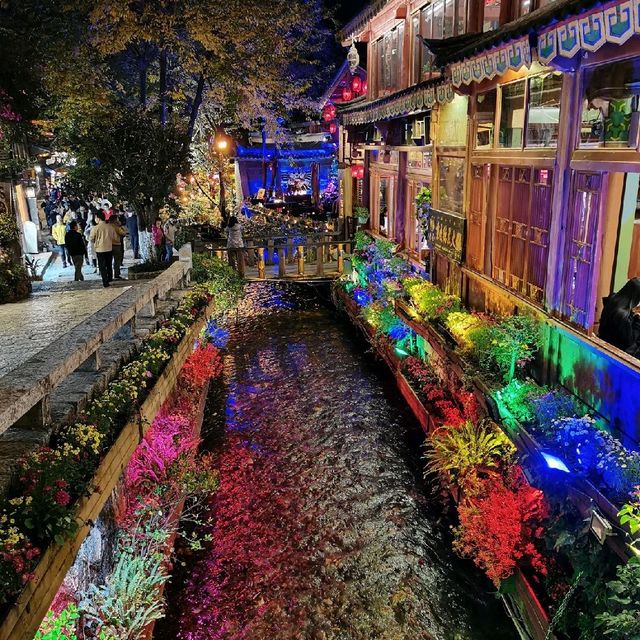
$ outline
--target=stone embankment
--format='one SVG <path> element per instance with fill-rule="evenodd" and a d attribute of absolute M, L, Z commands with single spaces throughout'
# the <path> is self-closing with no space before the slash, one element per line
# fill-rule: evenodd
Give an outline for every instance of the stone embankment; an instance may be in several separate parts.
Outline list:
<path fill-rule="evenodd" d="M 55 427 L 71 419 L 86 406 L 87 401 L 95 394 L 104 389 L 124 362 L 129 360 L 145 336 L 156 328 L 161 320 L 167 317 L 179 302 L 188 279 L 189 265 L 179 261 L 150 282 L 130 288 L 55 340 L 54 344 L 48 345 L 0 378 L 0 495 L 5 491 L 11 479 L 12 469 L 17 459 L 49 441 Z"/>

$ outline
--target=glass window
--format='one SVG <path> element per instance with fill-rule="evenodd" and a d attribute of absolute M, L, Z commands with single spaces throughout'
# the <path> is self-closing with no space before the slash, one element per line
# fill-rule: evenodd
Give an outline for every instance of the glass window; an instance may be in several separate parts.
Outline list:
<path fill-rule="evenodd" d="M 462 213 L 463 209 L 464 181 L 464 169 L 465 163 L 463 158 L 441 156 L 438 161 L 439 173 L 439 204 L 441 209 L 452 212 L 458 213 Z"/>
<path fill-rule="evenodd" d="M 500 18 L 501 0 L 484 0 L 483 32 L 496 29 L 500 24 Z"/>
<path fill-rule="evenodd" d="M 433 3 L 432 32 L 432 39 L 442 39 L 444 32 L 444 0 L 437 0 Z"/>
<path fill-rule="evenodd" d="M 468 118 L 467 113 L 468 97 L 464 96 L 456 95 L 453 101 L 440 107 L 439 122 L 439 136 L 438 143 L 445 146 L 457 146 L 466 147 L 467 126 Z"/>
<path fill-rule="evenodd" d="M 421 68 L 422 64 L 422 51 L 424 46 L 421 40 L 416 36 L 420 35 L 420 13 L 416 12 L 412 17 L 413 50 L 412 79 L 413 83 L 417 83 L 421 81 L 422 72 Z"/>
<path fill-rule="evenodd" d="M 421 10 L 421 35 L 426 39 L 432 38 L 432 6 L 431 4 Z"/>
<path fill-rule="evenodd" d="M 499 135 L 499 146 L 505 148 L 517 148 L 522 147 L 525 115 L 525 98 L 526 80 L 522 80 L 501 86 L 501 111 Z"/>
<path fill-rule="evenodd" d="M 562 75 L 559 71 L 533 77 L 529 78 L 529 97 L 526 142 L 526 146 L 549 147 L 557 145 L 560 117 L 560 106 L 562 83 Z"/>
<path fill-rule="evenodd" d="M 520 17 L 525 15 L 532 11 L 533 4 L 532 0 L 518 0 L 516 9 L 517 13 L 516 17 Z"/>
<path fill-rule="evenodd" d="M 404 40 L 404 24 L 402 23 L 388 33 L 381 39 L 377 41 L 377 52 L 374 48 L 374 56 L 376 56 L 378 61 L 378 95 L 386 91 L 392 91 L 396 90 L 400 87 L 400 83 L 402 68 L 403 46 Z"/>
<path fill-rule="evenodd" d="M 637 121 L 638 104 L 640 97 L 640 58 L 635 58 L 586 69 L 584 75 L 584 88 L 580 137 L 580 146 L 621 147 L 635 146 L 637 141 L 629 138 L 633 120 Z"/>
<path fill-rule="evenodd" d="M 461 35 L 466 33 L 466 9 L 467 5 L 466 0 L 456 0 L 456 35 Z"/>
<path fill-rule="evenodd" d="M 488 92 L 479 94 L 476 97 L 477 104 L 476 111 L 476 118 L 477 120 L 475 146 L 476 149 L 484 149 L 493 147 L 497 94 L 497 90 L 494 89 Z"/>
<path fill-rule="evenodd" d="M 450 37 L 454 35 L 454 28 L 455 0 L 445 0 L 444 23 L 444 29 L 443 33 L 445 38 Z"/>
<path fill-rule="evenodd" d="M 389 212 L 390 190 L 390 178 L 386 177 L 381 177 L 379 181 L 378 208 L 379 220 L 378 228 L 380 233 L 388 236 L 389 228 Z"/>

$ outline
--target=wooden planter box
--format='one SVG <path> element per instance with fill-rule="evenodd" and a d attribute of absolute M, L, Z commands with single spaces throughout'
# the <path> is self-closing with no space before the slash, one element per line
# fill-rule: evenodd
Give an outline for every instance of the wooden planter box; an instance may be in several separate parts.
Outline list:
<path fill-rule="evenodd" d="M 516 593 L 523 607 L 527 623 L 527 627 L 532 634 L 535 640 L 545 640 L 550 623 L 549 616 L 537 597 L 531 585 L 525 575 L 517 568 L 515 575 L 515 579 Z"/>
<path fill-rule="evenodd" d="M 76 513 L 79 528 L 74 536 L 61 545 L 52 544 L 46 549 L 34 571 L 35 576 L 25 587 L 14 605 L 9 609 L 0 626 L 0 640 L 31 640 L 38 629 L 88 533 L 122 474 L 132 455 L 162 405 L 173 391 L 180 371 L 213 307 L 213 303 L 190 329 L 141 406 L 138 415 L 125 425 L 111 448 L 102 460 L 91 483 L 91 493 L 78 501 Z"/>
<path fill-rule="evenodd" d="M 204 412 L 211 382 L 207 382 L 203 388 L 200 397 L 197 410 L 194 417 L 193 434 L 196 438 L 200 436 L 202 426 L 204 418 Z M 185 502 L 183 501 L 176 506 L 171 515 L 170 522 L 178 524 L 184 509 Z M 165 553 L 166 561 L 168 564 L 170 556 L 173 552 L 177 531 L 174 531 L 167 542 Z M 145 640 L 151 640 L 156 623 L 156 621 L 152 621 L 143 635 Z M 160 586 L 158 593 L 158 600 L 162 599 L 166 586 L 166 582 Z"/>

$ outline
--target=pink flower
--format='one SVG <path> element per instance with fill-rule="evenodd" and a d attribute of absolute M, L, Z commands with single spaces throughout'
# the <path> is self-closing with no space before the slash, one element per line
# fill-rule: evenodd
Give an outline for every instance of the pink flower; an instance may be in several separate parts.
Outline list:
<path fill-rule="evenodd" d="M 146 378 L 151 378 L 153 377 L 153 373 L 149 370 L 148 369 L 145 373 Z"/>
<path fill-rule="evenodd" d="M 55 481 L 54 485 L 60 489 L 65 489 L 68 485 L 66 481 L 62 479 L 60 480 Z"/>
<path fill-rule="evenodd" d="M 63 490 L 60 490 L 55 493 L 54 499 L 55 503 L 61 506 L 65 506 L 69 504 L 71 498 L 69 493 Z"/>

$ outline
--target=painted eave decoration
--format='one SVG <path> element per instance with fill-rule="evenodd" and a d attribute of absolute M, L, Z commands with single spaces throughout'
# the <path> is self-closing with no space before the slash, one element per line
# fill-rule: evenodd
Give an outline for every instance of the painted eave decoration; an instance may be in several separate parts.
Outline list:
<path fill-rule="evenodd" d="M 574 58 L 579 52 L 596 52 L 605 44 L 623 45 L 635 34 L 640 34 L 640 0 L 625 0 L 605 4 L 585 15 L 578 16 L 540 31 L 538 38 L 538 57 L 541 63 L 553 66 L 567 67 L 566 61 Z"/>
<path fill-rule="evenodd" d="M 339 117 L 343 124 L 348 126 L 369 124 L 377 121 L 400 117 L 431 109 L 435 103 L 445 104 L 452 101 L 455 95 L 453 85 L 449 82 L 443 82 L 439 78 L 437 82 L 429 81 L 380 99 L 362 104 L 352 108 L 339 110 Z"/>

